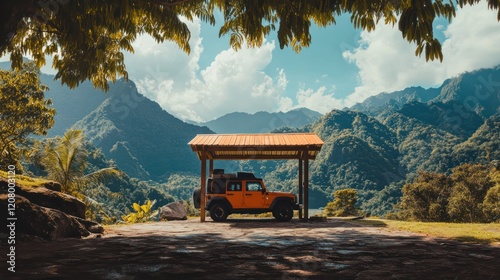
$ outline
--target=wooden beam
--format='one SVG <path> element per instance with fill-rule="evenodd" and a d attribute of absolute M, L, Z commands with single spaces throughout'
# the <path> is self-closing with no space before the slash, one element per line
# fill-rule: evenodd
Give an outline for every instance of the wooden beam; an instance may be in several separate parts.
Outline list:
<path fill-rule="evenodd" d="M 209 176 L 213 173 L 214 165 L 213 159 L 209 159 L 209 172 L 208 174 Z"/>
<path fill-rule="evenodd" d="M 202 152 L 201 159 L 201 191 L 200 216 L 200 222 L 204 222 L 205 220 L 205 210 L 206 202 L 205 198 L 206 194 L 206 158 L 207 156 L 205 152 Z"/>
<path fill-rule="evenodd" d="M 296 159 L 299 157 L 297 155 L 293 156 L 271 156 L 257 155 L 243 156 L 239 155 L 236 155 L 232 156 L 214 156 L 213 160 L 291 160 Z"/>
<path fill-rule="evenodd" d="M 303 161 L 300 157 L 299 159 L 298 176 L 298 201 L 299 205 L 303 207 Z M 303 218 L 303 210 L 301 207 L 299 210 L 299 219 L 302 220 Z"/>
<path fill-rule="evenodd" d="M 304 164 L 304 220 L 307 221 L 308 221 L 309 217 L 308 215 L 309 205 L 309 197 L 308 193 L 309 181 L 309 158 L 306 156 Z"/>

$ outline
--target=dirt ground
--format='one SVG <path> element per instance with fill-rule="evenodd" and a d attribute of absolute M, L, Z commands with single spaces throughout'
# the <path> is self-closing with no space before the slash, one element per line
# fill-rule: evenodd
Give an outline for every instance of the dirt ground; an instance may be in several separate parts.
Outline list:
<path fill-rule="evenodd" d="M 47 242 L 23 242 L 16 247 L 16 273 L 8 272 L 3 261 L 0 279 L 261 279 L 500 279 L 500 245 L 490 246 L 462 243 L 450 240 L 437 239 L 406 232 L 390 230 L 381 225 L 375 227 L 363 226 L 352 221 L 336 219 L 325 222 L 302 222 L 295 220 L 289 223 L 279 223 L 271 219 L 229 219 L 224 224 L 208 221 L 204 223 L 194 220 L 129 225 L 108 227 L 102 236 L 83 239 L 69 239 Z M 7 248 L 2 243 L 1 250 L 3 256 Z"/>

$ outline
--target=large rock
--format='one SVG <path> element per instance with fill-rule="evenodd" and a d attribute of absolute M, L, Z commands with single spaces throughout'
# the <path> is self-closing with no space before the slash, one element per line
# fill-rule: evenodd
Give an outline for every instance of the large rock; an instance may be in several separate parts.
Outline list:
<path fill-rule="evenodd" d="M 175 202 L 173 202 L 166 205 L 160 208 L 160 220 L 186 220 L 187 218 L 187 213 L 186 211 L 183 203 L 179 201 Z"/>
<path fill-rule="evenodd" d="M 54 209 L 39 206 L 31 202 L 27 199 L 16 193 L 15 202 L 16 207 L 15 212 L 16 222 L 15 220 L 15 226 L 16 234 L 22 234 L 41 237 L 45 239 L 54 239 L 66 237 L 84 237 L 90 234 L 88 230 L 75 217 L 68 215 L 61 211 Z M 6 194 L 0 194 L 0 209 L 7 209 L 8 197 Z M 1 231 L 6 231 L 7 227 L 2 227 Z"/>
<path fill-rule="evenodd" d="M 43 187 L 39 187 L 31 188 L 16 184 L 16 194 L 25 197 L 32 203 L 45 207 L 59 210 L 65 213 L 84 219 L 85 217 L 86 206 L 82 201 L 72 196 L 56 191 L 48 189 Z M 8 188 L 8 181 L 4 178 L 0 178 L 0 192 L 7 192 Z"/>

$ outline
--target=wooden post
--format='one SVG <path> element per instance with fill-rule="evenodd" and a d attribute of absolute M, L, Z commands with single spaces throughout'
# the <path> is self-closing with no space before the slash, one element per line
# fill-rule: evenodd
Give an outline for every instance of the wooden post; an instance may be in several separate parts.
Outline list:
<path fill-rule="evenodd" d="M 299 158 L 298 177 L 298 185 L 299 183 L 298 190 L 298 201 L 299 205 L 303 207 L 303 162 L 302 158 Z M 300 208 L 299 211 L 299 219 L 302 220 L 303 218 L 303 208 Z"/>
<path fill-rule="evenodd" d="M 304 169 L 304 220 L 308 222 L 309 216 L 308 217 L 309 204 L 308 188 L 309 184 L 309 155 L 308 151 L 306 151 Z"/>
<path fill-rule="evenodd" d="M 207 156 L 205 151 L 202 151 L 201 158 L 201 193 L 200 214 L 200 222 L 204 222 L 205 220 L 205 206 L 206 202 L 205 198 L 206 194 L 206 160 Z"/>
<path fill-rule="evenodd" d="M 209 171 L 208 175 L 210 176 L 213 172 L 214 166 L 213 166 L 214 164 L 213 159 L 210 159 L 209 162 Z"/>

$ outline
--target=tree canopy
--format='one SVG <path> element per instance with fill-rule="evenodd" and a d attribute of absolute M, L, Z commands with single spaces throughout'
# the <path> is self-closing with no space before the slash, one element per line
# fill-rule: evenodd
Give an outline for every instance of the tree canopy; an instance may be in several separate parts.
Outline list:
<path fill-rule="evenodd" d="M 499 182 L 500 174 L 500 170 L 494 161 L 490 165 L 474 164 L 463 164 L 454 168 L 450 176 L 443 174 L 424 172 L 420 172 L 417 178 L 411 183 L 406 184 L 403 189 L 403 195 L 399 206 L 399 218 L 422 221 L 431 221 L 478 222 L 497 222 L 500 218 L 500 186 Z"/>
<path fill-rule="evenodd" d="M 41 84 L 39 77 L 39 70 L 32 64 L 24 64 L 20 70 L 14 71 L 10 71 L 0 70 L 0 168 L 12 164 L 18 165 L 19 155 L 17 144 L 22 144 L 30 134 L 41 135 L 46 135 L 48 130 L 51 128 L 54 122 L 55 109 L 51 108 L 52 100 L 46 100 L 44 94 L 46 87 Z"/>
<path fill-rule="evenodd" d="M 0 5 L 0 56 L 10 52 L 13 68 L 21 67 L 22 55 L 31 54 L 39 67 L 46 64 L 45 55 L 54 55 L 53 66 L 57 71 L 56 78 L 73 88 L 89 78 L 97 88 L 108 89 L 108 81 L 115 81 L 117 77 L 127 77 L 123 51 L 133 52 L 132 43 L 139 34 L 148 33 L 159 42 L 173 41 L 183 50 L 189 53 L 190 30 L 182 19 L 192 20 L 196 17 L 211 24 L 215 24 L 214 11 L 222 11 L 223 21 L 219 36 L 229 35 L 232 48 L 239 49 L 245 43 L 253 47 L 260 46 L 264 40 L 273 30 L 277 30 L 277 38 L 281 48 L 289 46 L 298 51 L 311 44 L 310 28 L 313 23 L 323 28 L 336 23 L 336 17 L 342 14 L 350 14 L 353 27 L 369 31 L 375 29 L 376 23 L 382 21 L 386 24 L 397 25 L 404 39 L 417 45 L 415 55 L 424 53 L 426 60 L 443 59 L 440 42 L 434 36 L 432 25 L 436 18 L 443 17 L 450 21 L 455 15 L 456 7 L 477 4 L 480 0 L 433 1 L 429 0 L 292 0 L 269 1 L 259 0 L 111 0 L 107 1 L 89 0 L 21 0 L 17 1 L 3 1 Z M 488 0 L 488 8 L 498 10 L 499 0 Z M 500 11 L 497 17 L 500 21 Z"/>

